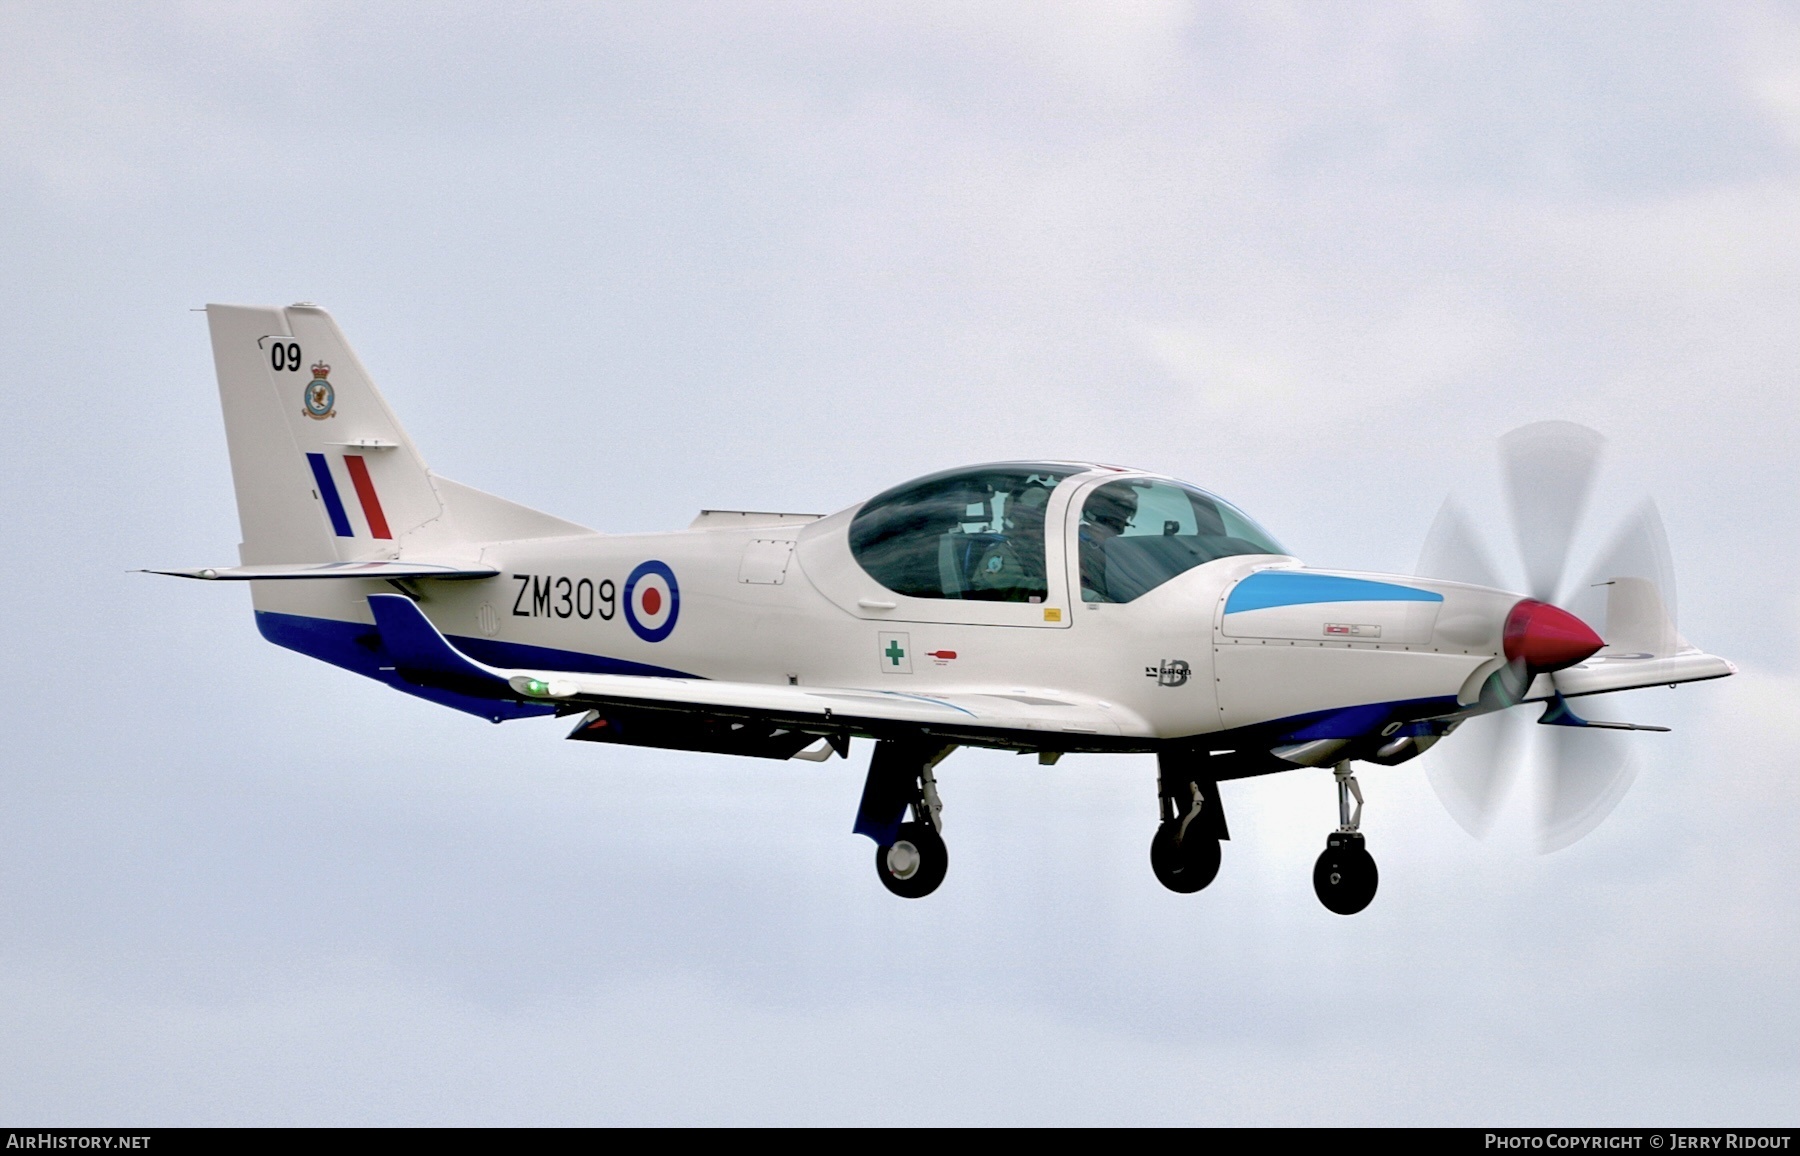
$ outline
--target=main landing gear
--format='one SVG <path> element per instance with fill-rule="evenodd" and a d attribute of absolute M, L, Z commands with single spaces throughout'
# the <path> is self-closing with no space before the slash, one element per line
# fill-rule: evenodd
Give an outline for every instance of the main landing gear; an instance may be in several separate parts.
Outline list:
<path fill-rule="evenodd" d="M 1322 904 L 1333 913 L 1351 915 L 1366 909 L 1376 894 L 1379 878 L 1375 861 L 1366 849 L 1364 837 L 1359 830 L 1363 799 L 1349 762 L 1338 763 L 1334 771 L 1339 797 L 1340 827 L 1328 836 L 1327 846 L 1316 862 L 1313 875 L 1314 888 Z M 1352 795 L 1356 803 L 1354 812 L 1349 808 Z"/>
<path fill-rule="evenodd" d="M 935 891 L 947 874 L 948 860 L 947 847 L 939 833 L 929 823 L 911 822 L 900 825 L 893 843 L 876 847 L 876 871 L 883 885 L 893 894 L 906 898 L 921 898 Z"/>
<path fill-rule="evenodd" d="M 948 852 L 941 834 L 942 805 L 936 785 L 933 768 L 953 751 L 955 746 L 926 740 L 885 740 L 878 742 L 869 769 L 854 831 L 869 837 L 876 843 L 875 864 L 878 878 L 889 891 L 904 898 L 921 898 L 935 891 L 947 874 Z"/>
<path fill-rule="evenodd" d="M 1158 880 L 1170 890 L 1184 895 L 1202 890 L 1215 879 L 1221 864 L 1221 840 L 1229 839 L 1215 781 L 1203 771 L 1207 755 L 1188 752 L 1159 753 L 1159 805 L 1161 820 L 1151 845 L 1151 866 Z"/>

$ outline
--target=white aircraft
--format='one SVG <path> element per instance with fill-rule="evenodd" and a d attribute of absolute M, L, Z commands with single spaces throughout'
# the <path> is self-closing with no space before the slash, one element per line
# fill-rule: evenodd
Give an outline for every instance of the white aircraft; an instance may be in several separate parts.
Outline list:
<path fill-rule="evenodd" d="M 1606 639 L 1554 601 L 1598 451 L 1598 435 L 1562 422 L 1529 427 L 1507 438 L 1505 460 L 1532 596 L 1499 589 L 1463 518 L 1447 504 L 1427 549 L 1428 578 L 1307 569 L 1249 517 L 1216 496 L 1156 473 L 1068 461 L 994 463 L 924 476 L 829 516 L 706 509 L 682 532 L 609 536 L 433 475 L 328 314 L 310 303 L 285 307 L 207 307 L 243 538 L 239 565 L 154 573 L 248 582 L 264 638 L 414 695 L 495 721 L 550 714 L 579 716 L 570 739 L 781 759 L 847 757 L 854 736 L 876 740 L 853 830 L 874 840 L 880 882 L 905 898 L 932 893 L 948 869 L 935 767 L 959 745 L 1031 752 L 1048 765 L 1067 752 L 1154 753 L 1158 758 L 1160 821 L 1150 848 L 1153 871 L 1169 889 L 1193 893 L 1214 879 L 1228 834 L 1218 783 L 1298 768 L 1334 767 L 1341 818 L 1314 870 L 1315 891 L 1329 910 L 1350 915 L 1370 903 L 1379 877 L 1360 830 L 1362 798 L 1351 763 L 1399 764 L 1420 754 L 1472 717 L 1542 703 L 1540 722 L 1585 738 L 1593 728 L 1664 729 L 1583 720 L 1570 703 L 1580 696 L 1727 676 L 1735 667 L 1682 641 L 1665 608 L 1667 553 L 1652 508 L 1602 561 Z M 1545 842 L 1556 846 L 1584 833 L 1614 805 L 1630 775 L 1578 751 L 1555 765 L 1546 795 Z M 1458 819 L 1479 831 L 1502 793 L 1494 760 L 1433 779 Z"/>

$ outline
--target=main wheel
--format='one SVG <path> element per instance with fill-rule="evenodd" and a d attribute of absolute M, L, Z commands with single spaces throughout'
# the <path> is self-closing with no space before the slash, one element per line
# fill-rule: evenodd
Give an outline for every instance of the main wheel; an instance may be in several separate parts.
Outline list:
<path fill-rule="evenodd" d="M 947 847 L 939 834 L 927 823 L 914 822 L 901 825 L 894 843 L 880 846 L 876 849 L 876 869 L 881 882 L 890 892 L 905 898 L 918 898 L 928 895 L 937 889 L 947 873 L 948 859 Z"/>
<path fill-rule="evenodd" d="M 1218 840 L 1191 828 L 1185 838 L 1178 841 L 1179 823 L 1165 821 L 1158 828 L 1151 845 L 1151 864 L 1157 879 L 1171 891 L 1186 894 L 1200 891 L 1214 880 L 1221 865 L 1221 848 Z"/>
<path fill-rule="evenodd" d="M 1337 832 L 1328 837 L 1328 846 L 1316 861 L 1313 877 L 1315 891 L 1322 904 L 1332 912 L 1342 915 L 1352 915 L 1365 909 L 1375 896 L 1378 886 L 1378 872 L 1375 861 L 1365 848 L 1363 837 L 1358 833 Z"/>

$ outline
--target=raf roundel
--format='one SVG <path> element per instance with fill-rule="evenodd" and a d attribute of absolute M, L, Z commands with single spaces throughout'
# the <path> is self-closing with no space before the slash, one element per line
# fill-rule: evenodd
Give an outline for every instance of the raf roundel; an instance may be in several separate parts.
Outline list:
<path fill-rule="evenodd" d="M 667 638 L 676 625 L 680 604 L 679 587 L 671 567 L 660 561 L 652 560 L 641 563 L 632 571 L 625 584 L 623 595 L 625 617 L 632 631 L 644 641 L 655 643 Z"/>

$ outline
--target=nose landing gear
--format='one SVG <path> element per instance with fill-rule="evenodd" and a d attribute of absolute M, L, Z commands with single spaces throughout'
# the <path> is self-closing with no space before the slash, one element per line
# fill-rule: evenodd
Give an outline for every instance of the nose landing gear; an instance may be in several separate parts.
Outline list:
<path fill-rule="evenodd" d="M 1326 849 L 1314 864 L 1313 881 L 1316 894 L 1327 909 L 1341 915 L 1352 915 L 1366 908 L 1377 892 L 1379 877 L 1375 861 L 1366 849 L 1364 837 L 1359 830 L 1363 799 L 1349 762 L 1338 763 L 1334 771 L 1339 797 L 1340 827 L 1328 837 Z M 1350 799 L 1354 795 L 1356 809 L 1351 812 Z"/>

